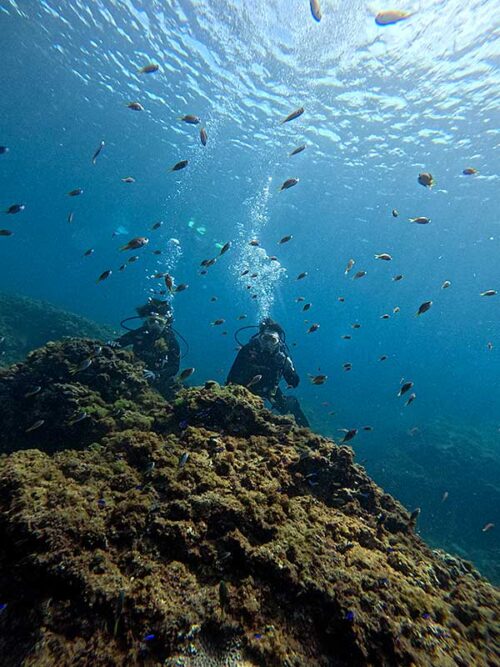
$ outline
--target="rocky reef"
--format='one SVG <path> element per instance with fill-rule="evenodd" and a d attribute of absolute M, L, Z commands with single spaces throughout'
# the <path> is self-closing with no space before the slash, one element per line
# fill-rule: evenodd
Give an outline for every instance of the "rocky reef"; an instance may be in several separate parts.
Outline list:
<path fill-rule="evenodd" d="M 183 389 L 168 403 L 148 386 L 132 354 L 85 339 L 50 344 L 30 354 L 25 362 L 0 371 L 0 448 L 4 453 L 0 460 L 0 653 L 4 666 L 96 666 L 165 665 L 169 667 L 251 667 L 472 666 L 498 666 L 500 594 L 466 562 L 428 547 L 415 533 L 416 516 L 411 516 L 399 503 L 377 486 L 354 460 L 352 450 L 295 425 L 294 419 L 272 414 L 247 389 L 208 382 L 203 387 Z"/>
<path fill-rule="evenodd" d="M 64 337 L 81 336 L 87 336 L 107 341 L 115 336 L 112 328 L 99 325 L 94 322 L 83 317 L 66 311 L 46 302 L 25 297 L 0 292 L 0 366 L 9 364 L 24 359 L 27 353 L 51 340 L 58 340 Z"/>

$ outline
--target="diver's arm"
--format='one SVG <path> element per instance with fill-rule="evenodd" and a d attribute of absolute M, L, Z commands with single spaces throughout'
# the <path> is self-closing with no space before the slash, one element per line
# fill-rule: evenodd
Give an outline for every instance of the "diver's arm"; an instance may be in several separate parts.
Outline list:
<path fill-rule="evenodd" d="M 288 385 L 294 388 L 297 387 L 300 381 L 300 378 L 296 371 L 291 359 L 287 354 L 285 361 L 283 372 L 283 376 Z"/>
<path fill-rule="evenodd" d="M 248 379 L 250 364 L 250 346 L 247 344 L 240 349 L 230 370 L 226 381 L 226 385 L 231 384 L 247 384 L 249 377 Z"/>
<path fill-rule="evenodd" d="M 136 336 L 136 331 L 128 331 L 114 341 L 123 347 L 126 347 L 133 344 L 135 340 Z"/>

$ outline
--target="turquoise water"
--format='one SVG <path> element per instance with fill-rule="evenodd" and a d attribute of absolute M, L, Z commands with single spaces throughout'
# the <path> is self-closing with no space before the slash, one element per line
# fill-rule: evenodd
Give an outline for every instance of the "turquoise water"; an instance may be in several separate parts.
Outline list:
<path fill-rule="evenodd" d="M 422 505 L 422 533 L 435 544 L 462 550 L 494 578 L 500 550 L 500 481 L 490 470 L 498 470 L 500 431 L 500 296 L 479 296 L 483 291 L 500 289 L 499 169 L 498 28 L 495 0 L 394 3 L 415 14 L 406 21 L 380 28 L 373 19 L 383 3 L 322 1 L 322 22 L 313 21 L 307 0 L 110 1 L 0 0 L 0 143 L 10 150 L 0 156 L 0 208 L 23 202 L 27 209 L 15 215 L 3 215 L 0 226 L 15 233 L 0 239 L 0 283 L 2 290 L 40 298 L 115 327 L 162 284 L 151 276 L 166 271 L 190 288 L 173 296 L 176 327 L 190 342 L 182 367 L 195 366 L 194 382 L 224 379 L 235 355 L 234 331 L 269 314 L 284 326 L 301 382 L 295 392 L 316 431 L 339 438 L 341 428 L 374 427 L 360 432 L 351 443 L 370 472 L 412 507 Z M 135 236 L 149 236 L 149 245 L 137 251 L 138 261 L 118 271 L 127 258 L 118 248 Z M 402 377 L 413 381 L 416 400 L 407 407 L 397 395 Z M 208 134 L 207 146 L 201 146 L 197 127 L 178 120 L 187 113 L 199 116 Z M 203 277 L 199 262 L 215 255 L 227 240 L 233 245 Z M 453 466 L 432 455 L 432 447 L 443 448 L 453 439 Z M 436 182 L 430 190 L 416 182 L 420 172 L 431 172 Z M 314 387 L 307 378 L 322 372 L 329 377 L 324 385 Z M 302 105 L 305 114 L 287 124 L 279 121 Z M 279 193 L 280 184 L 292 177 L 300 179 L 296 187 Z M 140 74 L 138 69 L 152 62 L 160 66 L 156 73 Z M 420 303 L 433 300 L 432 309 L 416 318 Z M 422 465 L 424 486 L 408 473 Z M 408 222 L 417 215 L 432 218 L 427 226 Z M 464 505 L 476 508 L 460 528 Z M 175 163 L 188 159 L 186 170 L 169 172 Z M 91 158 L 103 139 L 105 144 L 94 165 Z M 303 143 L 307 149 L 291 158 L 288 153 Z M 377 253 L 390 253 L 392 261 L 375 260 Z M 83 195 L 69 198 L 68 191 L 83 187 Z M 415 435 L 425 433 L 426 442 L 419 449 Z M 95 284 L 102 272 L 111 269 L 110 278 Z M 313 304 L 305 314 L 298 296 Z M 356 262 L 348 276 L 343 274 L 350 258 Z M 368 272 L 362 279 L 352 280 L 358 269 Z M 465 177 L 462 170 L 472 167 L 479 173 Z M 288 244 L 277 244 L 286 234 L 294 237 Z M 306 333 L 312 323 L 321 324 L 317 332 Z M 258 278 L 239 275 L 248 267 Z M 136 100 L 144 111 L 126 108 Z M 497 526 L 483 534 L 486 522 Z"/>

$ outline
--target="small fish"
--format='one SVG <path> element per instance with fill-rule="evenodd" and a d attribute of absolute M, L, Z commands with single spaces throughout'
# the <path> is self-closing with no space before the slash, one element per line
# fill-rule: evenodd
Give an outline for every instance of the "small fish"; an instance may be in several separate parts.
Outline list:
<path fill-rule="evenodd" d="M 254 239 L 249 242 L 249 244 L 250 246 L 257 247 L 261 244 L 260 243 L 257 239 Z"/>
<path fill-rule="evenodd" d="M 376 25 L 382 26 L 391 25 L 408 18 L 413 15 L 411 13 L 400 10 L 386 10 L 378 13 L 375 18 Z"/>
<path fill-rule="evenodd" d="M 4 146 L 0 146 L 0 154 L 4 154 L 8 153 L 10 149 L 8 147 Z"/>
<path fill-rule="evenodd" d="M 189 288 L 188 284 L 182 283 L 177 286 L 176 287 L 174 291 L 177 293 L 180 292 L 184 291 Z"/>
<path fill-rule="evenodd" d="M 366 276 L 367 272 L 365 271 L 359 271 L 354 275 L 353 279 L 359 279 L 365 276 Z"/>
<path fill-rule="evenodd" d="M 306 272 L 302 272 L 297 276 L 296 280 L 301 280 L 307 277 L 308 273 Z"/>
<path fill-rule="evenodd" d="M 25 210 L 25 204 L 13 204 L 6 209 L 5 213 L 8 214 L 16 214 Z"/>
<path fill-rule="evenodd" d="M 320 385 L 324 384 L 327 380 L 329 376 L 322 374 L 314 376 L 309 375 L 312 384 L 316 385 Z"/>
<path fill-rule="evenodd" d="M 410 394 L 410 395 L 405 403 L 405 407 L 409 406 L 416 398 L 416 394 L 414 393 Z"/>
<path fill-rule="evenodd" d="M 139 260 L 139 256 L 132 256 L 127 259 L 128 263 L 134 263 Z"/>
<path fill-rule="evenodd" d="M 471 168 L 465 168 L 462 173 L 464 175 L 474 175 L 478 173 L 478 170 L 474 168 L 470 167 Z"/>
<path fill-rule="evenodd" d="M 395 306 L 393 309 L 393 313 L 396 314 L 400 312 L 400 308 L 399 306 Z"/>
<path fill-rule="evenodd" d="M 301 302 L 305 301 L 305 297 L 301 296 L 300 296 L 295 299 L 295 302 Z"/>
<path fill-rule="evenodd" d="M 480 296 L 488 296 L 486 297 L 497 295 L 497 290 L 491 289 L 490 289 L 480 293 Z"/>
<path fill-rule="evenodd" d="M 149 74 L 157 72 L 159 69 L 159 65 L 154 63 L 149 63 L 139 69 L 138 72 L 140 74 Z"/>
<path fill-rule="evenodd" d="M 136 237 L 132 239 L 126 244 L 119 249 L 122 251 L 126 251 L 141 248 L 149 243 L 149 239 L 146 237 Z"/>
<path fill-rule="evenodd" d="M 189 452 L 184 452 L 180 458 L 179 457 L 178 467 L 182 469 L 186 464 L 189 458 Z"/>
<path fill-rule="evenodd" d="M 282 237 L 278 243 L 281 244 L 287 243 L 288 242 L 293 239 L 293 237 L 292 235 L 288 235 L 283 237 Z"/>
<path fill-rule="evenodd" d="M 84 190 L 81 188 L 77 188 L 73 190 L 69 192 L 68 191 L 68 196 L 73 197 L 83 194 Z"/>
<path fill-rule="evenodd" d="M 314 19 L 318 22 L 320 22 L 322 17 L 322 13 L 319 0 L 310 0 L 310 5 L 311 13 Z"/>
<path fill-rule="evenodd" d="M 345 362 L 343 365 L 344 372 L 345 371 L 350 371 L 352 368 L 352 364 L 349 362 Z"/>
<path fill-rule="evenodd" d="M 92 247 L 84 252 L 83 256 L 87 257 L 92 255 L 95 251 Z"/>
<path fill-rule="evenodd" d="M 36 430 L 42 426 L 45 422 L 45 420 L 44 419 L 40 419 L 36 421 L 30 426 L 30 427 L 25 430 L 25 433 L 29 433 Z"/>
<path fill-rule="evenodd" d="M 183 169 L 187 167 L 188 163 L 188 160 L 182 160 L 177 163 L 171 168 L 171 171 L 178 171 Z"/>
<path fill-rule="evenodd" d="M 67 220 L 67 221 L 70 225 L 73 221 L 74 219 L 74 212 L 70 212 L 68 215 Z"/>
<path fill-rule="evenodd" d="M 495 524 L 490 522 L 488 524 L 487 522 L 483 528 L 482 527 L 482 532 L 487 532 L 495 527 Z"/>
<path fill-rule="evenodd" d="M 121 272 L 122 272 L 126 269 L 127 265 L 126 264 L 122 264 L 119 268 L 118 270 Z"/>
<path fill-rule="evenodd" d="M 10 230 L 4 229 L 0 229 L 0 236 L 6 237 L 11 236 L 15 233 Z"/>
<path fill-rule="evenodd" d="M 200 123 L 200 118 L 194 115 L 186 115 L 178 118 L 180 120 L 188 124 L 192 124 L 195 125 Z"/>
<path fill-rule="evenodd" d="M 284 190 L 289 189 L 299 183 L 299 179 L 297 178 L 290 178 L 286 180 L 285 180 L 280 187 L 280 191 Z"/>
<path fill-rule="evenodd" d="M 404 276 L 402 274 L 398 274 L 393 277 L 392 280 L 396 282 L 402 280 Z"/>
<path fill-rule="evenodd" d="M 320 325 L 316 323 L 310 326 L 306 333 L 312 333 L 317 331 L 320 327 Z"/>
<path fill-rule="evenodd" d="M 153 249 L 152 253 L 157 256 L 161 255 L 162 253 L 162 251 L 158 249 L 154 250 Z"/>
<path fill-rule="evenodd" d="M 431 221 L 431 219 L 423 216 L 419 216 L 421 217 L 409 218 L 410 222 L 423 225 L 425 224 L 429 224 Z"/>
<path fill-rule="evenodd" d="M 96 282 L 98 283 L 105 280 L 110 277 L 111 273 L 112 275 L 112 271 L 111 269 L 103 272 L 99 277 Z"/>
<path fill-rule="evenodd" d="M 442 289 L 446 289 L 450 287 L 451 286 L 451 282 L 449 280 L 445 280 L 442 285 L 441 288 Z"/>
<path fill-rule="evenodd" d="M 418 175 L 418 180 L 417 178 L 418 183 L 425 187 L 430 188 L 435 184 L 435 182 L 431 174 L 427 172 L 423 172 Z"/>
<path fill-rule="evenodd" d="M 392 216 L 396 218 L 397 217 L 399 216 L 399 213 L 397 209 L 393 209 L 392 212 Z"/>
<path fill-rule="evenodd" d="M 390 254 L 386 253 L 382 253 L 378 254 L 375 254 L 374 258 L 377 259 L 385 261 L 390 261 L 392 260 L 392 256 Z"/>
<path fill-rule="evenodd" d="M 181 371 L 181 372 L 178 377 L 178 380 L 181 382 L 187 379 L 195 372 L 195 367 L 190 367 L 192 368 L 187 368 Z"/>
<path fill-rule="evenodd" d="M 433 302 L 431 301 L 428 301 L 424 302 L 420 305 L 416 314 L 416 316 L 419 316 L 429 310 L 433 304 Z"/>
<path fill-rule="evenodd" d="M 136 181 L 136 179 L 130 176 L 125 177 L 120 179 L 123 183 L 130 184 L 135 183 Z"/>
<path fill-rule="evenodd" d="M 210 299 L 211 302 L 215 302 L 219 299 L 215 296 L 212 296 Z"/>
<path fill-rule="evenodd" d="M 363 430 L 369 432 L 373 431 L 373 427 L 369 425 L 363 427 Z"/>
<path fill-rule="evenodd" d="M 244 314 L 237 316 L 237 320 L 240 321 L 246 319 L 247 315 Z"/>
<path fill-rule="evenodd" d="M 244 276 L 248 274 L 249 273 L 249 269 L 247 269 L 243 270 L 240 274 L 240 276 Z"/>
<path fill-rule="evenodd" d="M 98 157 L 105 145 L 105 144 L 104 140 L 102 140 L 99 145 L 99 146 L 94 153 L 92 159 L 92 164 L 95 165 Z"/>
<path fill-rule="evenodd" d="M 151 230 L 156 230 L 160 228 L 163 224 L 163 222 L 162 221 L 158 221 L 152 225 Z"/>
<path fill-rule="evenodd" d="M 381 316 L 380 315 L 380 319 L 384 319 L 385 320 L 390 319 L 390 315 L 386 313 Z"/>
<path fill-rule="evenodd" d="M 300 107 L 291 113 L 285 118 L 282 120 L 280 124 L 283 124 L 291 121 L 301 116 L 304 112 L 304 108 Z"/>
<path fill-rule="evenodd" d="M 341 442 L 341 443 L 345 443 L 350 441 L 351 440 L 357 435 L 358 431 L 359 430 L 355 428 L 353 429 L 338 429 L 345 433 L 344 437 Z"/>
<path fill-rule="evenodd" d="M 24 398 L 28 398 L 37 395 L 42 389 L 42 387 L 38 385 L 38 386 L 33 387 L 33 388 L 24 394 Z"/>
<path fill-rule="evenodd" d="M 339 297 L 337 298 L 338 302 L 342 303 L 345 302 L 345 297 Z"/>
<path fill-rule="evenodd" d="M 382 355 L 379 357 L 379 361 L 383 362 L 384 361 L 388 359 L 388 356 L 386 355 Z"/>
<path fill-rule="evenodd" d="M 397 395 L 399 397 L 400 397 L 409 391 L 414 385 L 413 381 L 408 381 L 403 383 Z"/>
<path fill-rule="evenodd" d="M 350 328 L 357 329 L 361 328 L 361 324 L 357 323 L 353 323 Z"/>
<path fill-rule="evenodd" d="M 257 374 L 247 383 L 246 387 L 249 388 L 259 383 L 262 379 L 262 374 Z"/>
<path fill-rule="evenodd" d="M 355 264 L 355 260 L 353 259 L 349 259 L 344 272 L 344 275 L 349 275 L 347 274 L 351 271 Z"/>
<path fill-rule="evenodd" d="M 304 304 L 302 311 L 303 310 L 305 312 L 309 310 L 311 308 L 312 304 L 311 303 L 308 303 Z"/>
<path fill-rule="evenodd" d="M 78 413 L 68 421 L 68 425 L 74 425 L 82 421 L 88 417 L 88 413 L 84 411 L 83 411 L 79 413 Z"/>
<path fill-rule="evenodd" d="M 352 338 L 352 336 L 350 335 L 343 335 L 340 337 L 344 340 L 351 340 Z"/>
<path fill-rule="evenodd" d="M 216 319 L 210 324 L 213 326 L 219 326 L 225 323 L 225 320 L 223 319 Z"/>
<path fill-rule="evenodd" d="M 203 146 L 205 146 L 207 145 L 208 137 L 206 129 L 202 127 L 200 130 L 199 137 L 200 135 L 200 141 Z"/>
<path fill-rule="evenodd" d="M 297 147 L 293 150 L 290 152 L 289 156 L 294 156 L 302 152 L 306 149 L 306 144 L 304 144 Z"/>
<path fill-rule="evenodd" d="M 447 491 L 445 491 L 442 496 L 441 501 L 442 503 L 446 501 L 447 500 L 449 496 L 449 492 Z"/>
<path fill-rule="evenodd" d="M 132 110 L 137 111 L 144 111 L 144 107 L 139 102 L 135 101 L 127 104 L 127 107 Z"/>
<path fill-rule="evenodd" d="M 227 252 L 231 247 L 231 242 L 229 241 L 225 243 L 220 250 L 219 255 L 221 256 Z"/>
<path fill-rule="evenodd" d="M 488 341 L 487 343 L 487 347 L 490 352 L 493 348 L 494 347 L 492 342 L 490 341 Z"/>
<path fill-rule="evenodd" d="M 410 523 L 415 523 L 420 515 L 421 511 L 421 509 L 420 508 L 416 508 L 410 515 L 409 520 Z"/>
<path fill-rule="evenodd" d="M 77 367 L 72 369 L 69 371 L 71 375 L 74 375 L 80 372 L 82 372 L 86 370 L 92 365 L 93 361 L 92 357 L 87 357 L 89 358 L 84 359 Z"/>
<path fill-rule="evenodd" d="M 167 273 L 164 277 L 164 280 L 167 290 L 170 292 L 174 291 L 173 290 L 174 281 L 171 275 Z"/>

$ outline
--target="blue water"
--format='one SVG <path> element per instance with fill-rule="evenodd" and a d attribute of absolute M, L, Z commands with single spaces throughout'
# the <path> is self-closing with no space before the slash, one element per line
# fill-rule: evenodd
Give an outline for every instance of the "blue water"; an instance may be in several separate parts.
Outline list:
<path fill-rule="evenodd" d="M 404 8 L 415 13 L 410 19 L 382 29 L 373 20 L 382 3 L 322 1 L 323 21 L 313 21 L 307 0 L 107 1 L 0 0 L 0 143 L 11 150 L 0 158 L 0 208 L 25 202 L 23 213 L 3 217 L 0 226 L 15 233 L 0 239 L 0 285 L 3 290 L 41 298 L 115 327 L 162 284 L 150 276 L 167 270 L 190 288 L 174 297 L 176 327 L 190 342 L 181 366 L 196 366 L 195 383 L 210 378 L 223 381 L 235 355 L 234 330 L 270 314 L 283 325 L 302 381 L 296 393 L 315 430 L 339 438 L 341 428 L 373 426 L 351 443 L 377 479 L 382 462 L 417 433 L 431 433 L 436 447 L 456 432 L 468 433 L 459 446 L 460 465 L 433 469 L 432 458 L 419 462 L 418 446 L 409 467 L 425 462 L 436 481 L 435 512 L 440 512 L 441 493 L 454 487 L 482 497 L 475 516 L 464 528 L 462 549 L 480 548 L 491 561 L 500 550 L 499 479 L 469 479 L 468 449 L 498 461 L 500 442 L 500 296 L 480 297 L 482 291 L 500 288 L 499 167 L 498 29 L 495 0 L 407 2 Z M 126 257 L 117 249 L 134 235 L 150 237 L 137 262 L 118 272 Z M 382 479 L 386 487 L 414 506 L 428 502 L 419 486 L 392 489 L 390 474 Z M 202 277 L 199 264 L 228 240 L 232 248 Z M 209 135 L 206 148 L 200 144 L 197 128 L 178 120 L 184 114 L 198 114 Z M 402 378 L 413 380 L 417 398 L 410 407 L 396 396 Z M 437 182 L 431 190 L 416 182 L 421 171 L 430 171 Z M 422 514 L 424 534 L 438 544 L 443 525 L 434 531 Z M 306 108 L 302 117 L 281 126 L 278 122 L 300 105 Z M 329 376 L 324 386 L 312 386 L 307 377 L 322 372 Z M 293 176 L 301 180 L 295 188 L 279 193 L 280 183 Z M 152 61 L 161 67 L 156 74 L 138 74 L 138 69 Z M 168 169 L 182 159 L 190 160 L 187 169 L 172 174 Z M 420 303 L 433 300 L 431 311 L 415 318 Z M 408 217 L 430 216 L 430 225 L 410 224 Z M 307 314 L 295 300 L 300 295 L 313 304 Z M 94 166 L 90 159 L 102 139 L 106 143 Z M 108 268 L 114 271 L 109 280 L 96 284 L 99 275 Z M 307 150 L 291 158 L 288 152 L 304 142 Z M 126 106 L 138 100 L 146 110 L 137 113 Z M 393 255 L 390 263 L 374 259 L 381 251 Z M 347 278 L 343 273 L 350 257 L 357 262 Z M 83 196 L 70 198 L 67 192 L 83 187 Z M 247 266 L 259 279 L 239 276 Z M 468 166 L 479 170 L 473 177 L 461 175 Z M 362 280 L 351 279 L 358 269 L 368 271 Z M 485 523 L 496 522 L 497 528 L 482 534 Z M 293 241 L 281 246 L 278 239 L 290 233 Z M 210 325 L 217 317 L 227 320 L 221 328 Z M 320 323 L 318 332 L 306 334 L 311 323 Z M 442 506 L 453 512 L 453 495 Z M 150 228 L 159 219 L 165 223 L 157 232 Z M 257 237 L 260 249 L 247 245 Z M 276 253 L 279 263 L 265 258 Z"/>

